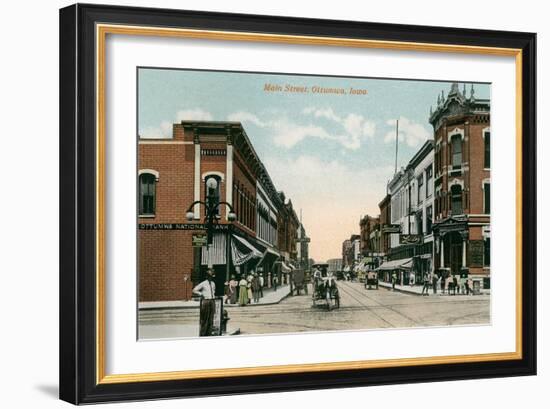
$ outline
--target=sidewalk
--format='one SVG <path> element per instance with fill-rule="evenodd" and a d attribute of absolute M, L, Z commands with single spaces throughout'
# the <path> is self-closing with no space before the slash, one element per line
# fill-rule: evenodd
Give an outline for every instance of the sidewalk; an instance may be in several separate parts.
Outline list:
<path fill-rule="evenodd" d="M 199 308 L 200 302 L 198 301 L 191 300 L 187 301 L 170 301 L 148 302 L 139 302 L 139 310 L 168 309 L 193 308 Z M 264 295 L 258 303 L 252 303 L 247 305 L 247 307 L 252 307 L 256 306 L 278 304 L 290 294 L 290 285 L 285 285 L 277 288 L 276 292 L 267 288 L 263 291 Z M 224 308 L 228 308 L 239 307 L 239 304 L 224 304 Z"/>
<path fill-rule="evenodd" d="M 395 284 L 395 291 L 399 291 L 405 293 L 422 296 L 422 291 L 423 285 L 412 285 L 414 286 L 406 285 L 399 285 Z M 391 290 L 393 284 L 379 281 L 379 286 Z M 490 295 L 490 290 L 482 290 L 480 295 Z M 430 287 L 428 292 L 430 297 L 434 295 L 432 288 Z M 441 295 L 440 289 L 438 287 L 437 291 L 436 296 Z M 464 294 L 455 294 L 458 295 L 466 295 Z M 449 294 L 445 293 L 445 297 Z"/>

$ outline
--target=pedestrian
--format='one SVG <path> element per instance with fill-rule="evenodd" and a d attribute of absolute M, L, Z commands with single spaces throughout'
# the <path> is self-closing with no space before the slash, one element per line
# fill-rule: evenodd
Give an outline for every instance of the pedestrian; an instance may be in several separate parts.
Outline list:
<path fill-rule="evenodd" d="M 447 276 L 444 281 L 444 288 L 443 295 L 446 292 L 449 296 L 450 294 L 451 276 Z"/>
<path fill-rule="evenodd" d="M 413 272 L 411 272 L 409 276 L 409 285 L 410 287 L 414 286 L 415 280 L 415 273 Z"/>
<path fill-rule="evenodd" d="M 457 275 L 454 275 L 453 278 L 453 295 L 456 295 L 457 289 L 459 285 L 459 283 Z"/>
<path fill-rule="evenodd" d="M 395 290 L 396 280 L 397 282 L 397 276 L 395 272 L 392 275 L 392 290 Z"/>
<path fill-rule="evenodd" d="M 438 286 L 444 295 L 444 282 L 442 274 L 441 273 L 438 277 L 437 282 L 437 288 Z"/>
<path fill-rule="evenodd" d="M 261 298 L 263 298 L 263 294 L 264 280 L 263 274 L 262 273 L 259 277 L 259 293 Z"/>
<path fill-rule="evenodd" d="M 240 280 L 239 283 L 239 304 L 240 306 L 244 306 L 248 304 L 249 300 L 248 299 L 248 287 L 247 285 L 248 283 L 244 275 L 242 275 Z"/>
<path fill-rule="evenodd" d="M 424 275 L 423 286 L 421 295 L 424 296 L 424 295 L 429 296 L 429 292 L 430 278 L 428 274 L 426 272 Z"/>
<path fill-rule="evenodd" d="M 260 295 L 260 283 L 259 279 L 258 274 L 254 274 L 251 282 L 251 286 L 254 302 L 255 304 L 259 303 Z"/>
<path fill-rule="evenodd" d="M 232 275 L 230 280 L 229 283 L 229 288 L 230 292 L 229 297 L 229 303 L 234 305 L 237 301 L 238 295 L 238 282 L 235 278 L 235 275 Z"/>
<path fill-rule="evenodd" d="M 212 269 L 208 269 L 207 272 L 206 279 L 193 288 L 192 292 L 200 297 L 200 317 L 199 319 L 200 323 L 199 336 L 212 336 L 213 321 L 215 310 L 215 290 L 214 273 Z"/>
<path fill-rule="evenodd" d="M 275 275 L 274 274 L 272 283 L 273 289 L 274 293 L 277 289 L 278 281 L 278 277 L 279 276 Z"/>
<path fill-rule="evenodd" d="M 432 285 L 433 293 L 435 294 L 437 293 L 437 289 L 438 279 L 437 274 L 433 273 L 432 276 Z"/>
<path fill-rule="evenodd" d="M 252 285 L 253 275 L 254 274 L 250 273 L 249 274 L 247 277 L 247 288 L 248 304 L 251 304 L 253 296 L 252 291 Z"/>
<path fill-rule="evenodd" d="M 468 294 L 472 293 L 473 296 L 473 280 L 469 278 L 467 281 Z"/>

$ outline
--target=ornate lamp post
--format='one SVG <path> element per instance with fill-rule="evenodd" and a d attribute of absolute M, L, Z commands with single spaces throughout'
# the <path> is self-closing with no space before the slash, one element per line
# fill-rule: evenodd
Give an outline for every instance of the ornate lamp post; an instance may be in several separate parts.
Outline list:
<path fill-rule="evenodd" d="M 208 269 L 211 270 L 213 266 L 210 249 L 213 243 L 214 226 L 218 223 L 218 210 L 220 205 L 226 205 L 229 211 L 227 217 L 228 221 L 232 222 L 236 220 L 236 215 L 230 203 L 223 201 L 219 201 L 219 197 L 217 193 L 218 186 L 218 182 L 215 178 L 211 177 L 206 180 L 206 186 L 207 192 L 205 201 L 195 201 L 189 207 L 186 213 L 186 218 L 189 222 L 193 221 L 195 214 L 193 210 L 196 204 L 205 206 L 205 211 L 204 222 L 207 232 Z M 199 321 L 200 332 L 201 336 L 208 336 L 212 335 L 212 328 L 214 316 L 214 299 L 209 299 L 205 300 L 201 298 Z M 225 330 L 227 324 L 228 316 L 223 317 L 223 302 L 221 302 L 222 317 L 218 323 L 219 327 L 219 332 L 215 335 L 221 335 Z M 228 276 L 229 268 L 229 240 L 227 241 L 226 274 Z"/>

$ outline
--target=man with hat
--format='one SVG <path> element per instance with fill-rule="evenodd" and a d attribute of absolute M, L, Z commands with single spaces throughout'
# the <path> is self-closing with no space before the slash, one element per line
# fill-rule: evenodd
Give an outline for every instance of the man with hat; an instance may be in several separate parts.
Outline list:
<path fill-rule="evenodd" d="M 208 269 L 205 280 L 198 284 L 192 291 L 201 297 L 200 308 L 200 329 L 199 336 L 212 336 L 213 321 L 215 312 L 215 290 L 214 273 L 212 269 Z"/>

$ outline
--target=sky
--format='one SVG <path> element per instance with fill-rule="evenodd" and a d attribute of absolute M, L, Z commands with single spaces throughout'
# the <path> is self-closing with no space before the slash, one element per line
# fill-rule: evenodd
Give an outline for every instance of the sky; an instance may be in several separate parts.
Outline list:
<path fill-rule="evenodd" d="M 259 157 L 263 162 L 277 189 L 283 191 L 291 200 L 298 216 L 302 210 L 302 221 L 310 239 L 310 256 L 318 262 L 341 257 L 342 242 L 352 234 L 359 234 L 359 219 L 366 214 L 373 216 L 379 215 L 378 203 L 385 197 L 387 183 L 395 172 L 396 120 L 400 120 L 397 167 L 404 167 L 426 140 L 433 137 L 433 129 L 428 120 L 431 105 L 435 109 L 438 95 L 448 94 L 452 83 L 431 81 L 289 75 L 261 73 L 223 72 L 152 68 L 139 68 L 138 73 L 138 133 L 143 138 L 171 138 L 172 123 L 187 120 L 241 121 Z M 490 84 L 473 84 L 476 98 L 490 98 Z M 470 95 L 471 83 L 459 83 L 459 89 Z"/>

